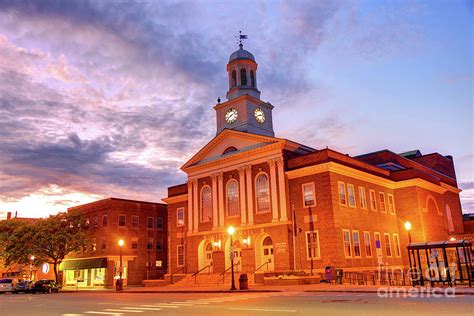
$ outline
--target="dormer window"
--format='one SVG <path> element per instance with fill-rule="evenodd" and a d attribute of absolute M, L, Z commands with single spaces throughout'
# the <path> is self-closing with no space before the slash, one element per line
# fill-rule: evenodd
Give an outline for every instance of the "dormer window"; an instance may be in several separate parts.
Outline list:
<path fill-rule="evenodd" d="M 234 152 L 238 151 L 239 150 L 235 147 L 231 146 L 231 147 L 226 148 L 222 155 L 224 155 Z"/>

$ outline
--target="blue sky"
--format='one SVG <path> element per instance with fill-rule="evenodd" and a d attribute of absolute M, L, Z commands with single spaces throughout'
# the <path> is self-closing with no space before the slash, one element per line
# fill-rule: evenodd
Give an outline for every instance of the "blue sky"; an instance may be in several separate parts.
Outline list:
<path fill-rule="evenodd" d="M 0 1 L 0 212 L 15 211 L 24 216 L 44 216 L 77 204 L 109 196 L 157 201 L 166 195 L 166 187 L 186 180 L 178 168 L 215 134 L 214 104 L 217 97 L 224 98 L 227 87 L 225 67 L 228 57 L 237 47 L 234 36 L 241 30 L 250 36 L 244 47 L 254 54 L 259 64 L 258 81 L 263 98 L 274 105 L 274 125 L 277 136 L 289 138 L 316 148 L 329 147 L 354 155 L 387 148 L 397 153 L 418 148 L 424 153 L 437 152 L 454 157 L 465 212 L 474 211 L 473 72 L 473 1 L 418 1 L 148 1 L 133 2 L 97 1 Z"/>

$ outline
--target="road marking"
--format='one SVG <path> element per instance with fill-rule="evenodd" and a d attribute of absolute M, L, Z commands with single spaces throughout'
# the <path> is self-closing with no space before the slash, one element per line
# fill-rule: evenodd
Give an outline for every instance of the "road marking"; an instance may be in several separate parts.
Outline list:
<path fill-rule="evenodd" d="M 140 305 L 143 307 L 156 307 L 161 308 L 159 307 L 166 308 L 179 308 L 180 306 L 169 305 L 163 304 L 155 304 L 153 305 Z"/>
<path fill-rule="evenodd" d="M 116 312 L 120 312 L 124 313 L 122 312 L 138 313 L 142 313 L 144 311 L 138 310 L 129 310 L 113 309 L 105 309 L 105 311 Z"/>
<path fill-rule="evenodd" d="M 294 313 L 298 311 L 294 310 L 283 310 L 269 309 L 265 309 L 247 308 L 228 308 L 231 310 L 249 311 L 253 311 L 268 312 L 283 312 Z"/>
<path fill-rule="evenodd" d="M 122 309 L 124 309 L 128 311 L 129 310 L 156 310 L 154 311 L 158 310 L 162 310 L 161 308 L 153 307 L 154 308 L 150 307 L 122 307 Z"/>
<path fill-rule="evenodd" d="M 87 311 L 83 313 L 90 314 L 94 314 L 111 315 L 119 316 L 123 315 L 123 313 L 109 312 L 103 312 L 91 311 Z"/>
<path fill-rule="evenodd" d="M 173 302 L 169 304 L 171 305 L 186 306 L 192 306 L 192 304 L 191 303 L 181 302 Z"/>
<path fill-rule="evenodd" d="M 194 304 L 198 304 L 203 305 L 213 303 L 220 302 L 222 302 L 217 300 L 202 302 L 203 301 L 189 300 L 185 302 L 188 302 L 186 303 Z"/>
<path fill-rule="evenodd" d="M 62 314 L 62 316 L 82 316 L 82 314 Z"/>

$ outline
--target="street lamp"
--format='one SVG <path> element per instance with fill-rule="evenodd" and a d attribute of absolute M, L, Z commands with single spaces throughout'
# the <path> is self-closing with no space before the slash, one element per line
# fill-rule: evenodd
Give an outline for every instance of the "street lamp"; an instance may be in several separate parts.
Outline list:
<path fill-rule="evenodd" d="M 234 258 L 235 254 L 233 242 L 233 234 L 235 233 L 235 229 L 233 226 L 229 226 L 227 231 L 230 236 L 230 249 L 231 269 L 231 278 L 232 280 L 231 289 L 233 291 L 238 289 L 235 287 L 234 268 Z"/>
<path fill-rule="evenodd" d="M 407 229 L 409 241 L 409 245 L 412 242 L 411 235 L 410 231 L 412 227 L 411 223 L 408 221 L 404 224 L 406 231 Z"/>
<path fill-rule="evenodd" d="M 31 262 L 30 263 L 30 281 L 32 281 L 33 268 L 33 264 L 35 257 L 33 254 L 30 258 Z"/>
<path fill-rule="evenodd" d="M 122 291 L 123 289 L 122 270 L 123 272 L 122 259 L 122 249 L 124 245 L 124 241 L 125 240 L 121 239 L 118 241 L 120 260 L 119 275 L 119 279 L 116 285 L 116 291 Z"/>

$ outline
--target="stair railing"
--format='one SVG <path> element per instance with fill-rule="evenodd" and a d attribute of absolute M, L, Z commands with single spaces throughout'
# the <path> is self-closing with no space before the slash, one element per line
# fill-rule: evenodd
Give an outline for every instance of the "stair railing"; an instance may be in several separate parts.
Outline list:
<path fill-rule="evenodd" d="M 186 273 L 186 267 L 184 266 L 185 267 L 181 267 L 170 274 L 170 282 L 171 284 L 175 283 L 173 281 L 173 275 L 176 274 L 181 271 L 185 273 Z"/>
<path fill-rule="evenodd" d="M 267 270 L 268 270 L 268 266 L 271 262 L 271 261 L 269 258 L 268 261 L 263 263 L 264 264 L 261 264 L 258 268 L 253 271 L 254 276 L 255 275 L 257 271 L 261 269 L 263 266 L 267 266 Z"/>
<path fill-rule="evenodd" d="M 210 270 L 212 266 L 212 263 L 204 267 L 198 271 L 193 274 L 193 275 L 191 276 L 195 278 L 195 285 L 197 282 L 197 275 L 206 269 L 208 269 L 208 274 L 210 274 Z"/>
<path fill-rule="evenodd" d="M 225 281 L 225 275 L 228 271 L 232 269 L 232 265 L 224 271 L 219 274 L 222 276 L 222 282 L 224 285 Z M 234 267 L 239 265 L 239 263 L 234 263 L 233 267 L 234 265 Z"/>

